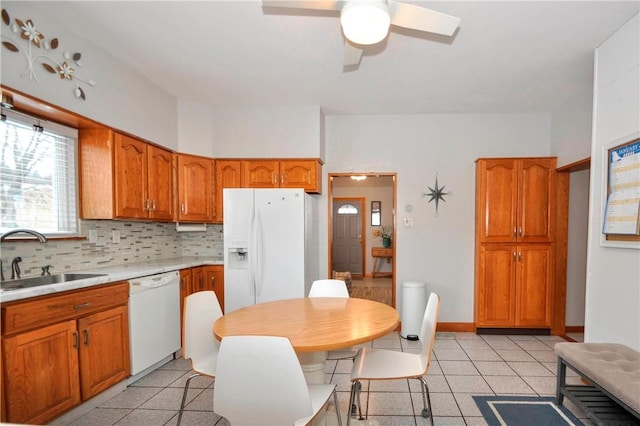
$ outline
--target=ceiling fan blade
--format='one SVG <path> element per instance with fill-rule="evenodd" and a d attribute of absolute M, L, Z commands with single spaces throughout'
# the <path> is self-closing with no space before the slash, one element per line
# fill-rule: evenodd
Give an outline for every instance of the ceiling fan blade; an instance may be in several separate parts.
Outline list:
<path fill-rule="evenodd" d="M 290 8 L 303 9 L 341 11 L 344 1 L 330 0 L 263 0 L 261 4 L 265 7 Z"/>
<path fill-rule="evenodd" d="M 416 30 L 451 36 L 454 32 L 462 20 L 456 17 L 411 4 L 401 3 L 394 0 L 388 0 L 389 11 L 392 25 Z"/>
<path fill-rule="evenodd" d="M 359 66 L 363 53 L 363 49 L 355 46 L 345 40 L 345 45 L 343 57 L 343 67 L 355 67 Z"/>

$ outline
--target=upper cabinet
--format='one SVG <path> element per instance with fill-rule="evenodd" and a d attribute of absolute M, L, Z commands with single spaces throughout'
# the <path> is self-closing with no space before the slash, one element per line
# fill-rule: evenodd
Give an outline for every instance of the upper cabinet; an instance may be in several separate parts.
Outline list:
<path fill-rule="evenodd" d="M 176 154 L 177 160 L 177 190 L 178 194 L 177 205 L 177 222 L 214 222 L 216 218 L 215 214 L 214 195 L 215 190 L 214 183 L 214 160 L 209 158 L 183 154 Z"/>
<path fill-rule="evenodd" d="M 171 221 L 173 217 L 173 154 L 169 151 L 128 136 L 117 133 L 109 129 L 82 129 L 79 133 L 79 154 L 81 213 L 82 219 L 151 219 L 161 221 Z"/>
<path fill-rule="evenodd" d="M 477 164 L 477 205 L 482 207 L 476 214 L 478 238 L 482 243 L 498 242 L 553 242 L 554 216 L 552 210 L 555 187 L 556 158 L 525 158 L 519 159 L 505 158 L 503 159 L 478 159 Z"/>
<path fill-rule="evenodd" d="M 216 204 L 216 222 L 223 222 L 223 188 L 238 188 L 242 187 L 241 176 L 241 160 L 216 160 L 215 162 Z"/>
<path fill-rule="evenodd" d="M 253 188 L 303 188 L 306 192 L 313 193 L 321 193 L 321 161 L 314 159 L 289 159 L 275 160 L 271 159 L 259 160 L 243 160 L 241 177 L 242 187 Z"/>

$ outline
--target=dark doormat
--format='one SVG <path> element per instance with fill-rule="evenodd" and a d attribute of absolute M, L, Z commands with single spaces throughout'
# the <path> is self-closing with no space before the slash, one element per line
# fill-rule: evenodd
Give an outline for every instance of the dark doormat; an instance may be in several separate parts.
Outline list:
<path fill-rule="evenodd" d="M 575 417 L 565 406 L 557 407 L 554 402 L 555 398 L 549 397 L 500 396 L 472 396 L 489 426 L 584 426 L 582 422 Z"/>

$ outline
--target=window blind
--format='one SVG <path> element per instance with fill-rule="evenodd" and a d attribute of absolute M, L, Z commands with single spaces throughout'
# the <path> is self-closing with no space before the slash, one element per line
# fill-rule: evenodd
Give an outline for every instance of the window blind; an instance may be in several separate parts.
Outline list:
<path fill-rule="evenodd" d="M 76 155 L 77 149 L 77 130 L 48 122 L 41 126 L 39 122 L 8 111 L 3 111 L 7 118 L 0 125 L 0 133 L 2 137 L 0 152 L 0 233 L 16 228 L 27 228 L 36 230 L 48 236 L 65 235 L 76 235 L 78 231 Z"/>

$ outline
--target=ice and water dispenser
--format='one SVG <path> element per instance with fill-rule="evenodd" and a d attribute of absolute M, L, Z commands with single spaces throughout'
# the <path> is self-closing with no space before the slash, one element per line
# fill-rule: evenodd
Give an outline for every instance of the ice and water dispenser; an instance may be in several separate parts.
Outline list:
<path fill-rule="evenodd" d="M 227 269 L 249 269 L 249 254 L 248 245 L 246 240 L 236 240 L 232 239 L 229 244 L 228 251 L 228 262 Z"/>

